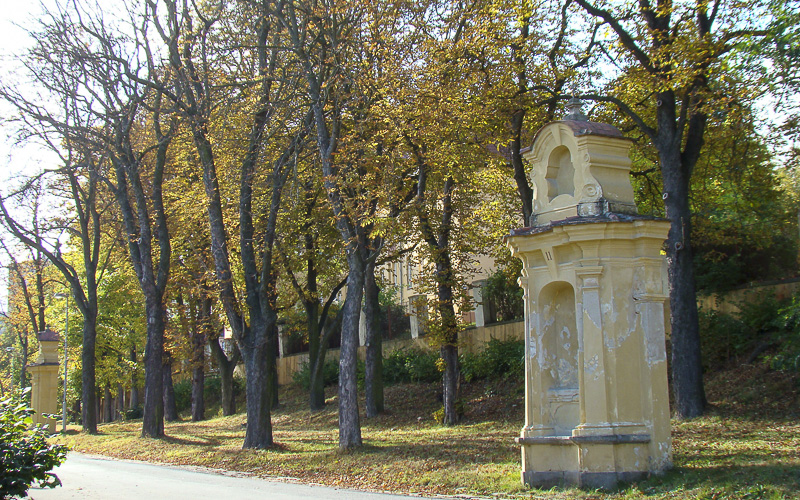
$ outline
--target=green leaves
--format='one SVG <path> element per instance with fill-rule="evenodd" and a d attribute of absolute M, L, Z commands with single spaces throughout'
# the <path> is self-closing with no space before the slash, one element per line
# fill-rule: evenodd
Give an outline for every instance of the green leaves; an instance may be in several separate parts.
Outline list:
<path fill-rule="evenodd" d="M 0 500 L 13 496 L 24 496 L 31 485 L 35 482 L 41 487 L 52 488 L 61 484 L 59 478 L 49 471 L 63 462 L 66 458 L 67 448 L 62 445 L 52 445 L 47 442 L 47 433 L 43 427 L 32 427 L 32 420 L 31 416 L 34 412 L 23 399 L 26 391 L 21 394 L 16 394 L 0 400 Z"/>

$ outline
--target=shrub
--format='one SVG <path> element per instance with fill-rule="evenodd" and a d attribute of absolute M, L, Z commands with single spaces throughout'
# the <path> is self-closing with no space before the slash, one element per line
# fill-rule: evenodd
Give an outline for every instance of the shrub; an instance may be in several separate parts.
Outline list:
<path fill-rule="evenodd" d="M 466 406 L 463 400 L 457 399 L 454 404 L 457 417 L 457 420 L 462 420 L 466 410 Z M 441 425 L 444 423 L 444 419 L 445 411 L 444 406 L 442 406 L 432 414 L 433 419 L 439 424 Z"/>
<path fill-rule="evenodd" d="M 774 335 L 774 339 L 777 346 L 775 352 L 771 354 L 767 358 L 771 368 L 796 372 L 800 371 L 800 295 L 796 294 L 792 298 L 790 302 L 779 310 L 778 315 L 780 323 L 780 327 Z"/>
<path fill-rule="evenodd" d="M 323 365 L 323 386 L 327 386 L 335 384 L 338 382 L 339 372 L 339 364 L 337 359 L 327 359 Z M 293 382 L 299 385 L 305 390 L 310 390 L 311 378 L 311 373 L 310 364 L 307 362 L 302 364 L 299 370 L 293 374 Z"/>
<path fill-rule="evenodd" d="M 782 317 L 781 311 L 788 305 L 790 301 L 777 299 L 774 295 L 768 294 L 763 296 L 749 297 L 737 305 L 740 310 L 737 317 L 755 334 L 761 334 L 767 332 L 771 332 L 786 326 L 785 318 Z"/>
<path fill-rule="evenodd" d="M 125 410 L 123 416 L 124 414 L 124 420 L 128 420 L 141 419 L 143 416 L 143 405 L 137 405 L 137 406 Z"/>
<path fill-rule="evenodd" d="M 221 376 L 214 374 L 207 374 L 204 379 L 203 393 L 205 406 L 208 408 L 221 403 Z M 192 378 L 185 378 L 173 384 L 177 410 L 180 412 L 191 409 L 192 384 Z M 245 383 L 244 378 L 233 376 L 233 388 L 234 398 L 246 392 Z M 140 416 L 132 418 L 141 418 L 141 414 Z"/>
<path fill-rule="evenodd" d="M 176 407 L 179 412 L 189 409 L 191 405 L 192 385 L 192 380 L 189 378 L 185 378 L 173 384 L 174 394 Z"/>
<path fill-rule="evenodd" d="M 384 358 L 383 367 L 384 381 L 388 384 L 406 382 L 433 382 L 441 379 L 441 374 L 437 367 L 436 361 L 440 358 L 436 352 L 413 348 L 411 349 L 399 349 L 391 352 Z"/>
<path fill-rule="evenodd" d="M 754 341 L 751 331 L 745 323 L 730 315 L 716 311 L 700 309 L 698 313 L 703 367 L 709 370 L 718 370 L 722 368 L 731 360 L 744 354 Z"/>
<path fill-rule="evenodd" d="M 487 362 L 487 357 L 482 355 L 482 353 L 474 353 L 468 352 L 461 355 L 459 361 L 460 370 L 465 382 L 470 382 L 483 379 L 488 378 L 491 372 Z"/>
<path fill-rule="evenodd" d="M 735 317 L 714 311 L 700 311 L 700 332 L 704 367 L 711 369 L 719 369 L 732 359 L 741 358 L 742 361 L 751 362 L 761 355 L 772 369 L 796 371 L 800 370 L 800 295 L 796 295 L 788 300 L 779 300 L 771 296 L 752 299 L 739 304 L 740 311 Z"/>
<path fill-rule="evenodd" d="M 409 316 L 406 312 L 405 307 L 401 305 L 398 299 L 399 294 L 396 286 L 384 286 L 379 293 L 379 306 L 378 317 L 379 325 L 378 330 L 381 334 L 382 338 L 386 340 L 404 338 L 410 338 L 411 334 L 411 321 Z"/>
<path fill-rule="evenodd" d="M 219 375 L 206 375 L 204 379 L 204 402 L 207 408 L 221 403 L 221 379 Z M 234 395 L 237 394 L 237 385 L 239 382 L 239 377 L 234 377 Z"/>
<path fill-rule="evenodd" d="M 500 340 L 492 338 L 487 344 L 484 350 L 479 353 L 466 353 L 461 356 L 460 362 L 461 372 L 466 382 L 489 378 L 523 377 L 524 371 L 524 342 L 520 340 Z"/>
<path fill-rule="evenodd" d="M 524 342 L 521 340 L 500 340 L 492 338 L 488 343 L 483 353 L 486 357 L 493 374 L 499 375 L 504 377 L 515 376 L 522 376 L 524 373 Z"/>
<path fill-rule="evenodd" d="M 27 428 L 32 424 L 31 415 L 35 412 L 24 403 L 23 394 L 0 399 L 0 499 L 16 496 L 24 496 L 32 483 L 37 482 L 39 486 L 52 488 L 61 484 L 57 476 L 49 471 L 63 462 L 66 458 L 67 448 L 62 445 L 50 445 L 47 441 L 47 431 L 42 427 Z"/>

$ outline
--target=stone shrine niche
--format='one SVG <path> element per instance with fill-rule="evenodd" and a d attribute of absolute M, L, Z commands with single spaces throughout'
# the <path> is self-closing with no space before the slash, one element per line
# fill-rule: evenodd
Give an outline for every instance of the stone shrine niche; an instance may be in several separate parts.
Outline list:
<path fill-rule="evenodd" d="M 664 309 L 667 291 L 661 248 L 670 226 L 667 220 L 637 215 L 630 179 L 629 141 L 613 126 L 588 121 L 580 111 L 580 102 L 572 99 L 566 119 L 543 126 L 525 157 L 531 164 L 534 189 L 534 212 L 529 227 L 513 230 L 506 239 L 512 251 L 523 263 L 521 283 L 524 289 L 526 336 L 526 421 L 517 442 L 522 446 L 522 478 L 524 483 L 541 487 L 562 482 L 592 487 L 612 487 L 619 481 L 631 480 L 667 469 L 671 463 L 671 454 L 665 344 Z"/>
<path fill-rule="evenodd" d="M 572 110 L 567 119 L 546 125 L 536 134 L 533 145 L 524 155 L 525 159 L 532 164 L 531 177 L 534 195 L 534 215 L 530 225 L 542 225 L 551 221 L 576 216 L 596 215 L 605 211 L 626 214 L 636 214 L 633 191 L 629 178 L 631 163 L 628 154 L 630 143 L 619 130 L 610 125 L 587 121 L 579 110 L 580 103 L 572 100 L 569 106 Z"/>
<path fill-rule="evenodd" d="M 540 325 L 543 340 L 544 354 L 548 368 L 543 375 L 544 383 L 547 389 L 547 399 L 549 406 L 549 424 L 553 426 L 555 435 L 568 435 L 579 423 L 579 414 L 578 397 L 579 393 L 578 376 L 578 337 L 574 292 L 572 285 L 565 282 L 554 282 L 545 287 L 540 294 L 539 304 L 540 312 L 539 317 L 545 319 Z"/>
<path fill-rule="evenodd" d="M 559 146 L 552 151 L 548 160 L 545 178 L 547 182 L 548 190 L 548 200 L 552 203 L 555 198 L 562 196 L 572 197 L 574 194 L 574 177 L 575 171 L 568 148 L 564 146 Z"/>

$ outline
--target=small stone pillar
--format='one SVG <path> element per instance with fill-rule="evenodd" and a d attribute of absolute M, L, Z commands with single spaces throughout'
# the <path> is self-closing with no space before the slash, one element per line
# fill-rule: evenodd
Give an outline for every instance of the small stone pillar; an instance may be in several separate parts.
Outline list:
<path fill-rule="evenodd" d="M 362 307 L 359 318 L 359 331 L 358 329 L 359 337 L 359 346 L 366 346 L 367 342 L 367 333 L 366 322 L 367 324 L 365 312 Z"/>
<path fill-rule="evenodd" d="M 40 351 L 34 363 L 28 366 L 28 372 L 31 377 L 31 403 L 35 413 L 32 418 L 35 425 L 47 425 L 51 433 L 55 433 L 55 419 L 45 418 L 43 414 L 56 414 L 58 410 L 58 382 L 59 360 L 58 348 L 60 338 L 58 334 L 51 330 L 46 330 L 37 334 L 40 347 Z"/>
<path fill-rule="evenodd" d="M 670 225 L 666 220 L 637 215 L 630 180 L 629 143 L 614 126 L 590 122 L 580 113 L 580 103 L 573 100 L 566 119 L 548 124 L 539 131 L 525 157 L 533 166 L 534 212 L 530 227 L 512 231 L 507 241 L 514 254 L 523 261 L 521 284 L 525 291 L 526 367 L 526 422 L 517 441 L 522 447 L 522 481 L 534 487 L 562 483 L 609 488 L 617 483 L 664 471 L 671 466 L 671 450 L 663 306 L 667 296 L 661 249 Z"/>
<path fill-rule="evenodd" d="M 427 297 L 422 294 L 410 296 L 408 302 L 408 310 L 410 322 L 410 328 L 411 338 L 414 339 L 420 338 L 424 333 L 424 322 L 427 317 Z"/>
<path fill-rule="evenodd" d="M 285 324 L 281 323 L 277 325 L 278 336 L 279 352 L 279 358 L 287 357 L 288 333 Z"/>
<path fill-rule="evenodd" d="M 485 314 L 486 308 L 483 299 L 483 290 L 486 284 L 487 280 L 473 281 L 471 290 L 474 302 L 475 302 L 475 327 L 484 327 L 486 321 Z"/>

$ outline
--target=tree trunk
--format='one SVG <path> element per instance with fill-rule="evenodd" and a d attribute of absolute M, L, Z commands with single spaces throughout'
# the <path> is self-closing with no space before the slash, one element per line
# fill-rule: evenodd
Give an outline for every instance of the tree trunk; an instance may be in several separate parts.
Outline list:
<path fill-rule="evenodd" d="M 270 405 L 271 406 L 269 381 L 267 376 L 271 368 L 269 364 L 269 344 L 255 347 L 240 345 L 240 350 L 245 363 L 246 371 L 246 401 L 247 425 L 243 448 L 256 449 L 263 449 L 271 447 L 273 443 L 272 434 Z"/>
<path fill-rule="evenodd" d="M 366 405 L 366 418 L 372 418 L 384 412 L 384 393 L 382 355 L 382 337 L 379 324 L 379 313 L 380 309 L 379 298 L 379 288 L 375 279 L 375 264 L 372 262 L 367 265 L 365 279 L 364 313 L 366 324 L 366 346 L 365 381 Z"/>
<path fill-rule="evenodd" d="M 533 212 L 533 191 L 529 184 L 528 171 L 528 167 L 521 154 L 522 144 L 522 134 L 525 115 L 525 110 L 520 108 L 513 116 L 511 122 L 512 141 L 510 146 L 511 158 L 510 164 L 514 172 L 514 176 L 517 186 L 517 190 L 520 197 L 523 222 L 523 226 L 527 226 L 531 224 L 531 216 Z"/>
<path fill-rule="evenodd" d="M 76 399 L 73 404 L 72 409 L 72 416 L 69 418 L 73 421 L 77 421 L 81 414 L 81 403 L 80 399 Z"/>
<path fill-rule="evenodd" d="M 195 366 L 192 373 L 192 385 L 191 408 L 191 419 L 195 422 L 204 420 L 205 418 L 204 387 L 205 375 L 203 366 Z"/>
<path fill-rule="evenodd" d="M 304 301 L 307 318 L 307 326 L 309 334 L 309 364 L 310 376 L 309 405 L 311 412 L 321 411 L 325 405 L 323 370 L 326 349 L 322 345 L 322 329 L 319 323 L 319 305 L 317 301 Z"/>
<path fill-rule="evenodd" d="M 165 321 L 162 302 L 151 297 L 146 297 L 147 333 L 147 340 L 145 348 L 145 384 L 144 411 L 142 431 L 142 437 L 160 438 L 164 436 L 163 376 L 163 348 Z"/>
<path fill-rule="evenodd" d="M 140 399 L 139 388 L 134 385 L 130 391 L 130 397 L 129 402 L 130 408 L 137 408 L 141 406 Z"/>
<path fill-rule="evenodd" d="M 236 414 L 236 404 L 233 377 L 233 368 L 235 368 L 231 362 L 231 369 L 224 369 L 220 368 L 221 402 L 223 416 L 228 416 Z"/>
<path fill-rule="evenodd" d="M 179 420 L 178 412 L 176 405 L 172 371 L 171 355 L 165 355 L 162 373 L 162 378 L 164 410 L 164 417 L 166 421 L 173 422 Z"/>
<path fill-rule="evenodd" d="M 122 384 L 118 382 L 117 387 L 116 405 L 116 409 L 114 417 L 114 420 L 120 420 L 125 410 L 125 392 L 124 388 Z"/>
<path fill-rule="evenodd" d="M 359 325 L 364 283 L 365 270 L 363 261 L 356 246 L 352 244 L 347 256 L 349 271 L 347 282 L 347 293 L 343 309 L 342 328 L 339 367 L 339 448 L 343 450 L 362 446 L 362 441 L 358 405 L 357 380 L 357 356 Z"/>
<path fill-rule="evenodd" d="M 444 410 L 443 425 L 454 425 L 459 421 L 459 417 L 456 406 L 459 373 L 457 344 L 458 340 L 458 326 L 454 306 L 453 284 L 455 281 L 453 268 L 447 243 L 449 236 L 449 224 L 442 223 L 446 228 L 448 238 L 441 238 L 436 256 L 437 306 L 441 323 L 440 354 L 445 364 L 445 368 L 443 376 L 443 404 Z M 449 207 L 450 194 L 444 200 L 445 207 Z"/>
<path fill-rule="evenodd" d="M 202 331 L 193 333 L 193 366 L 192 375 L 191 416 L 193 422 L 204 420 L 205 407 L 204 396 L 205 368 L 205 351 L 206 335 Z"/>
<path fill-rule="evenodd" d="M 445 363 L 445 370 L 443 376 L 443 402 L 444 412 L 443 425 L 453 425 L 457 423 L 460 417 L 458 413 L 456 404 L 457 398 L 459 372 L 458 363 L 458 350 L 456 344 L 447 344 L 440 347 L 440 354 Z"/>
<path fill-rule="evenodd" d="M 138 387 L 138 383 L 136 375 L 136 371 L 134 367 L 131 373 L 131 387 L 129 405 L 130 409 L 136 408 L 140 405 L 139 398 Z M 130 360 L 135 366 L 137 363 L 136 346 L 130 348 Z"/>
<path fill-rule="evenodd" d="M 236 413 L 236 404 L 234 391 L 233 374 L 237 363 L 240 357 L 240 353 L 237 346 L 234 343 L 234 353 L 231 359 L 228 358 L 219 343 L 219 338 L 210 340 L 209 345 L 219 368 L 220 378 L 221 403 L 223 415 L 227 417 Z"/>
<path fill-rule="evenodd" d="M 661 158 L 666 213 L 671 222 L 667 243 L 667 257 L 668 261 L 671 317 L 671 373 L 676 417 L 682 419 L 695 418 L 703 413 L 706 401 L 703 384 L 699 329 L 693 266 L 692 248 L 690 239 L 691 225 L 691 212 L 689 204 L 689 177 L 682 165 L 679 152 L 672 152 L 671 156 L 662 153 Z"/>
<path fill-rule="evenodd" d="M 107 382 L 104 386 L 103 392 L 102 415 L 102 419 L 104 423 L 108 423 L 113 421 L 113 411 L 112 398 L 110 390 L 110 383 Z"/>
<path fill-rule="evenodd" d="M 438 287 L 439 301 L 439 310 L 442 323 L 443 333 L 442 344 L 440 350 L 440 354 L 445 363 L 445 370 L 443 376 L 443 387 L 444 425 L 455 425 L 459 419 L 456 406 L 459 372 L 458 364 L 457 335 L 458 330 L 453 303 L 451 280 L 446 278 L 440 280 Z M 440 276 L 452 277 L 452 269 L 448 263 L 437 265 L 437 270 Z"/>
<path fill-rule="evenodd" d="M 83 341 L 81 357 L 82 363 L 81 377 L 82 379 L 82 392 L 81 396 L 82 408 L 82 415 L 81 415 L 83 431 L 89 434 L 96 434 L 98 417 L 96 395 L 97 394 L 95 368 L 96 324 L 96 312 L 88 311 L 84 317 L 83 334 Z"/>
<path fill-rule="evenodd" d="M 277 322 L 275 322 L 272 327 L 268 342 L 268 364 L 269 368 L 268 373 L 268 383 L 270 394 L 270 401 L 271 409 L 275 410 L 280 407 L 279 396 L 279 389 L 277 365 L 277 359 L 279 351 L 278 333 Z"/>
<path fill-rule="evenodd" d="M 27 386 L 26 379 L 28 360 L 28 341 L 27 332 L 24 332 L 20 343 L 22 352 L 21 353 L 21 365 L 19 369 L 19 385 L 20 389 L 21 389 Z"/>

